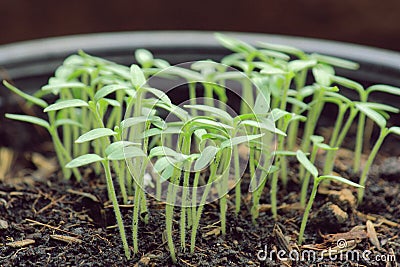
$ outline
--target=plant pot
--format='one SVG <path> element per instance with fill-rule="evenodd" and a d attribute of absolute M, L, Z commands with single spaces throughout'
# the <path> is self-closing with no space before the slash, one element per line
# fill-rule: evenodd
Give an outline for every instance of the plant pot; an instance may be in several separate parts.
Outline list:
<path fill-rule="evenodd" d="M 54 38 L 7 45 L 0 47 L 0 65 L 4 71 L 3 77 L 11 80 L 19 87 L 30 93 L 44 85 L 65 57 L 81 49 L 88 53 L 115 61 L 122 64 L 130 64 L 133 60 L 133 51 L 138 48 L 145 48 L 151 50 L 156 57 L 166 59 L 172 64 L 203 59 L 210 59 L 219 60 L 229 52 L 220 46 L 214 38 L 213 34 L 208 32 L 137 32 L 135 33 L 113 33 Z M 349 44 L 327 41 L 302 38 L 260 34 L 247 34 L 235 33 L 234 36 L 244 41 L 251 43 L 258 41 L 283 44 L 294 46 L 308 52 L 315 52 L 360 62 L 360 70 L 356 71 L 338 70 L 339 74 L 358 81 L 366 86 L 378 83 L 400 86 L 400 54 L 395 52 Z M 233 225 L 241 220 L 233 217 L 231 232 L 235 239 L 228 246 L 230 253 L 219 247 L 220 241 L 214 242 L 212 247 L 224 259 L 210 264 L 228 264 L 232 262 L 238 265 L 251 265 L 251 259 L 257 260 L 257 252 L 260 247 L 252 248 L 256 244 L 247 243 L 247 255 L 240 259 L 234 258 L 232 252 L 240 239 L 245 238 L 252 240 L 247 231 L 257 236 L 257 232 L 260 228 L 265 227 L 256 241 L 266 243 L 274 240 L 270 234 L 273 230 L 273 221 L 271 220 L 254 227 L 247 225 L 245 231 L 242 227 Z M 32 142 L 30 131 L 22 130 L 21 126 L 17 126 L 19 131 L 1 132 L 2 140 L 1 146 L 9 146 L 23 150 Z M 95 213 L 105 225 L 113 224 L 95 212 L 101 206 L 93 195 L 97 193 L 105 194 L 104 189 L 100 193 L 86 184 L 83 190 L 92 190 L 90 195 L 81 195 L 80 201 L 90 202 L 86 207 Z M 15 103 L 7 91 L 1 90 L 1 109 L 5 111 L 15 110 Z M 128 263 L 124 258 L 118 257 L 112 263 L 124 264 L 151 261 L 150 255 L 137 258 Z M 179 253 L 183 264 L 192 260 L 201 264 L 206 262 L 208 257 L 198 256 L 192 259 L 183 253 Z M 383 95 L 376 94 L 375 99 L 398 107 L 399 98 L 395 97 L 387 98 Z M 156 233 L 163 226 L 158 222 L 154 222 L 153 228 L 145 230 Z M 171 264 L 167 256 L 160 256 L 156 263 Z M 49 203 L 43 202 L 43 206 L 36 210 L 38 214 L 48 209 Z M 208 243 L 201 243 L 200 254 L 208 249 Z M 208 230 L 204 230 L 203 237 L 214 234 Z M 103 255 L 101 264 L 110 264 Z M 59 196 L 63 189 L 57 189 L 55 195 Z M 72 188 L 77 195 L 75 188 L 70 184 L 65 185 Z M 95 254 L 91 249 L 86 256 Z M 0 124 L 6 122 L 2 115 Z M 290 216 L 299 216 L 294 211 Z M 68 262 L 79 264 L 79 260 Z M 93 231 L 93 235 L 99 235 L 98 232 Z M 156 245 L 159 240 L 152 240 Z M 154 245 L 154 252 L 159 248 Z M 82 245 L 77 245 L 77 251 Z M 106 238 L 113 238 L 109 234 Z M 346 92 L 352 97 L 351 92 Z M 275 240 L 281 237 L 275 236 Z M 58 198 L 51 198 L 53 201 Z"/>
<path fill-rule="evenodd" d="M 229 52 L 215 40 L 212 32 L 195 32 L 161 31 L 159 32 L 131 32 L 92 34 L 52 38 L 22 42 L 14 44 L 0 46 L 0 66 L 3 70 L 1 78 L 10 79 L 21 88 L 31 93 L 39 89 L 42 85 L 46 84 L 48 79 L 67 56 L 80 50 L 124 64 L 131 64 L 133 60 L 133 50 L 140 48 L 150 49 L 157 57 L 165 59 L 173 64 L 203 59 L 210 59 L 219 60 Z M 250 43 L 255 43 L 259 41 L 289 45 L 293 46 L 308 52 L 314 52 L 352 60 L 360 64 L 360 69 L 356 71 L 338 69 L 339 74 L 359 82 L 365 86 L 378 83 L 389 84 L 395 86 L 400 86 L 400 53 L 386 50 L 357 45 L 324 40 L 296 37 L 262 34 L 234 33 L 233 36 Z M 378 93 L 373 95 L 374 101 L 383 102 L 395 106 L 400 102 L 400 97 L 388 97 Z M 5 90 L 0 90 L 0 106 L 7 106 L 6 111 L 11 109 L 10 94 Z M 28 138 L 22 138 L 18 143 L 12 142 L 19 147 L 24 147 Z M 13 137 L 5 137 L 1 140 L 13 141 Z M 346 93 L 355 98 L 354 92 L 346 92 Z M 393 120 L 399 120 L 400 116 L 394 116 Z M 4 122 L 4 118 L 0 118 L 0 122 Z M 4 141 L 1 145 L 8 145 Z"/>

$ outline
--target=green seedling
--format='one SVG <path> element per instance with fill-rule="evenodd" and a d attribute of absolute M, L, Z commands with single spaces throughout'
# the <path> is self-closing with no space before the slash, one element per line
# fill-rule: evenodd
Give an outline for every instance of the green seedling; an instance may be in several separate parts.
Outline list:
<path fill-rule="evenodd" d="M 359 110 L 355 107 L 354 102 L 338 93 L 332 92 L 328 92 L 323 100 L 327 103 L 332 103 L 338 106 L 338 112 L 335 124 L 332 131 L 329 142 L 329 146 L 332 148 L 337 148 L 341 147 L 342 143 L 350 128 Z M 326 154 L 325 163 L 323 171 L 324 175 L 330 175 L 333 170 L 334 163 L 337 149 L 328 149 Z M 344 122 L 346 113 L 348 113 L 345 124 Z"/>
<path fill-rule="evenodd" d="M 361 203 L 363 199 L 364 195 L 364 189 L 368 175 L 369 171 L 376 156 L 387 135 L 392 133 L 400 135 L 400 127 L 395 126 L 388 128 L 386 118 L 372 108 L 376 107 L 380 107 L 382 108 L 379 104 L 375 105 L 370 105 L 373 103 L 357 103 L 356 106 L 359 110 L 373 121 L 378 125 L 380 129 L 380 133 L 378 138 L 373 147 L 369 155 L 360 177 L 360 182 L 359 182 L 362 187 L 358 189 L 358 202 Z"/>
<path fill-rule="evenodd" d="M 287 164 L 285 156 L 289 154 L 277 153 L 275 157 L 275 165 L 279 166 L 280 170 L 273 173 L 271 184 L 271 191 L 270 189 L 271 197 L 271 210 L 274 218 L 277 219 L 277 198 L 278 180 L 279 174 L 281 174 L 282 180 L 285 186 L 287 179 Z M 291 113 L 281 109 L 275 109 L 271 111 L 270 117 L 274 121 L 278 121 L 281 128 L 279 128 L 282 132 L 286 132 L 290 123 L 295 121 L 300 120 L 304 121 L 306 118 L 302 116 Z M 277 150 L 283 153 L 285 144 L 284 141 L 284 135 L 278 135 L 278 143 Z M 253 222 L 255 222 L 255 218 L 253 218 Z"/>
<path fill-rule="evenodd" d="M 324 139 L 322 136 L 320 136 L 312 135 L 310 138 L 313 144 L 313 147 L 312 152 L 310 156 L 310 161 L 314 166 L 318 150 L 321 149 L 329 152 L 330 151 L 335 151 L 339 148 L 335 147 L 332 147 L 328 145 L 323 143 Z M 302 180 L 302 185 L 300 198 L 300 202 L 302 207 L 305 207 L 306 203 L 307 193 L 309 185 L 310 175 L 311 177 L 311 171 L 310 173 L 309 171 L 305 173 L 305 177 L 300 177 L 301 182 Z M 325 162 L 326 165 L 329 162 Z"/>
<path fill-rule="evenodd" d="M 332 180 L 352 186 L 362 188 L 362 186 L 344 178 L 339 176 L 327 175 L 319 176 L 317 168 L 313 164 L 307 157 L 305 153 L 298 149 L 296 156 L 301 165 L 311 174 L 314 180 L 313 185 L 312 191 L 308 202 L 304 212 L 300 228 L 298 240 L 298 244 L 300 245 L 302 244 L 305 228 L 307 224 L 308 218 L 317 192 L 318 186 L 322 181 L 327 180 Z"/>
<path fill-rule="evenodd" d="M 129 258 L 130 253 L 111 175 L 115 172 L 123 202 L 127 203 L 129 196 L 133 196 L 132 235 L 134 253 L 138 253 L 138 227 L 140 217 L 146 223 L 148 219 L 147 199 L 144 189 L 144 176 L 151 160 L 157 177 L 155 183 L 157 200 L 165 196 L 167 204 L 165 208 L 167 243 L 173 261 L 177 262 L 174 240 L 174 204 L 180 207 L 179 235 L 180 247 L 185 252 L 187 235 L 190 230 L 190 253 L 194 252 L 197 233 L 204 207 L 210 197 L 214 184 L 219 198 L 219 210 L 222 235 L 227 232 L 227 218 L 230 170 L 235 183 L 235 215 L 240 214 L 242 193 L 241 170 L 247 169 L 250 175 L 250 191 L 252 195 L 251 213 L 254 224 L 259 215 L 259 204 L 270 175 L 270 185 L 272 214 L 277 219 L 277 207 L 278 177 L 286 186 L 288 165 L 287 157 L 296 156 L 300 164 L 300 177 L 302 184 L 300 203 L 306 207 L 300 228 L 299 243 L 301 243 L 310 211 L 320 182 L 328 179 L 359 187 L 358 197 L 361 202 L 368 172 L 385 137 L 391 133 L 400 134 L 400 127 L 387 127 L 388 113 L 397 113 L 399 109 L 383 104 L 368 102 L 369 95 L 376 91 L 400 96 L 400 89 L 384 85 L 374 85 L 366 89 L 354 81 L 335 75 L 335 68 L 357 69 L 359 65 L 353 62 L 319 54 L 309 54 L 293 47 L 263 43 L 252 45 L 222 34 L 215 34 L 218 41 L 233 53 L 222 59 L 222 64 L 210 60 L 197 62 L 187 66 L 171 66 L 167 61 L 155 58 L 150 51 L 142 49 L 135 50 L 135 60 L 140 65 L 125 66 L 80 52 L 67 58 L 47 84 L 32 97 L 6 82 L 5 86 L 31 103 L 41 107 L 48 116 L 48 120 L 25 115 L 6 114 L 6 117 L 39 125 L 47 129 L 53 140 L 55 151 L 65 178 L 70 178 L 73 174 L 77 180 L 82 179 L 78 167 L 93 163 L 97 174 L 104 170 L 109 197 L 113 204 L 125 254 Z M 341 177 L 329 175 L 320 176 L 314 165 L 318 149 L 328 150 L 323 174 L 331 174 L 336 149 L 342 147 L 344 139 L 358 115 L 358 122 L 354 170 L 358 171 L 363 139 L 367 141 L 369 134 L 365 126 L 366 118 L 376 123 L 380 129 L 380 135 L 369 156 L 358 185 Z M 189 104 L 181 108 L 173 104 L 164 92 L 148 85 L 147 80 L 156 76 L 168 79 L 187 80 L 190 99 Z M 338 106 L 338 114 L 328 145 L 323 143 L 323 138 L 314 135 L 325 103 L 333 103 Z M 230 100 L 225 87 L 233 82 L 241 86 L 242 98 L 239 114 L 233 117 L 225 109 Z M 359 92 L 360 102 L 354 102 L 338 93 L 339 89 L 336 85 Z M 198 101 L 197 86 L 204 88 L 204 106 Z M 300 145 L 301 149 L 295 152 L 300 129 L 303 121 L 304 129 Z M 42 99 L 52 93 L 57 99 L 51 106 Z M 244 163 L 239 154 L 239 147 L 248 153 L 248 163 Z M 314 177 L 313 186 L 307 205 L 306 201 L 310 177 Z M 164 113 L 172 114 L 176 121 L 165 121 L 161 118 Z M 163 189 L 168 180 L 168 190 Z M 306 152 L 311 152 L 309 160 Z"/>
<path fill-rule="evenodd" d="M 130 251 L 128 245 L 122 218 L 119 207 L 112 179 L 110 165 L 110 161 L 117 161 L 140 157 L 146 157 L 146 155 L 140 148 L 133 146 L 130 143 L 118 142 L 109 145 L 105 150 L 105 157 L 95 154 L 88 154 L 82 155 L 69 162 L 65 167 L 68 168 L 75 168 L 97 162 L 101 162 L 103 166 L 106 178 L 108 192 L 112 202 L 124 250 L 126 258 L 130 259 Z M 105 138 L 116 135 L 118 133 L 106 128 L 101 128 L 97 129 L 94 129 L 79 137 L 76 141 L 78 143 L 82 143 Z"/>

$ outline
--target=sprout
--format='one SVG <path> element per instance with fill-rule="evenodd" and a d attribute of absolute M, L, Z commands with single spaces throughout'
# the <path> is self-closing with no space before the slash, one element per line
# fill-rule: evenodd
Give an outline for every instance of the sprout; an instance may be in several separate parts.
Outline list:
<path fill-rule="evenodd" d="M 137 49 L 134 54 L 137 65 L 125 66 L 81 52 L 67 58 L 47 84 L 33 96 L 26 94 L 6 81 L 2 82 L 9 90 L 42 109 L 48 116 L 48 120 L 26 115 L 6 114 L 7 118 L 31 123 L 45 128 L 50 134 L 64 178 L 69 179 L 72 175 L 79 181 L 83 178 L 78 167 L 92 165 L 97 174 L 104 173 L 109 197 L 112 202 L 125 254 L 129 259 L 130 253 L 116 194 L 121 194 L 124 203 L 133 198 L 132 230 L 133 252 L 138 253 L 139 218 L 147 224 L 149 215 L 145 189 L 145 174 L 151 162 L 155 175 L 155 199 L 165 201 L 166 238 L 172 261 L 177 262 L 173 234 L 175 205 L 180 207 L 179 233 L 181 250 L 185 251 L 187 236 L 190 235 L 190 252 L 194 253 L 196 237 L 204 207 L 211 197 L 219 198 L 219 212 L 222 235 L 227 233 L 228 192 L 235 187 L 235 215 L 240 216 L 242 193 L 242 171 L 247 170 L 250 175 L 249 188 L 252 200 L 250 212 L 254 224 L 259 216 L 259 204 L 267 186 L 270 191 L 271 212 L 274 218 L 278 216 L 277 200 L 279 179 L 284 187 L 289 181 L 289 157 L 296 156 L 300 163 L 299 174 L 301 185 L 300 201 L 305 210 L 301 224 L 298 243 L 302 242 L 305 229 L 319 183 L 325 180 L 333 180 L 359 188 L 358 199 L 362 201 L 368 172 L 386 136 L 392 133 L 400 135 L 400 128 L 396 126 L 388 127 L 389 113 L 399 113 L 399 108 L 368 101 L 369 94 L 377 91 L 399 96 L 400 88 L 384 85 L 374 85 L 364 89 L 360 83 L 335 75 L 335 68 L 358 69 L 358 64 L 343 59 L 317 54 L 309 54 L 293 47 L 265 43 L 249 44 L 226 35 L 216 34 L 217 40 L 233 53 L 220 60 L 222 64 L 209 60 L 195 62 L 188 67 L 171 66 L 166 60 L 157 59 L 149 50 Z M 330 175 L 333 169 L 336 150 L 343 146 L 344 140 L 358 115 L 354 170 L 358 171 L 363 139 L 370 138 L 365 123 L 367 118 L 379 126 L 380 134 L 370 154 L 358 184 L 338 176 Z M 157 75 L 167 79 L 177 78 L 186 80 L 190 98 L 187 105 L 177 107 L 164 91 L 150 86 L 147 80 Z M 338 112 L 328 145 L 315 132 L 326 102 L 338 106 Z M 231 115 L 225 106 L 231 102 L 226 86 L 232 81 L 239 83 L 242 96 L 239 114 Z M 326 150 L 326 158 L 322 177 L 314 165 L 318 149 Z M 342 87 L 354 90 L 359 94 L 359 102 L 347 98 L 338 92 Z M 53 93 L 57 100 L 51 104 L 40 98 Z M 203 86 L 205 99 L 198 101 L 197 85 Z M 240 159 L 239 148 L 245 148 L 249 162 Z M 314 179 L 311 194 L 306 204 L 310 177 Z M 120 185 L 118 192 L 113 187 L 112 172 Z M 164 113 L 170 114 L 176 121 L 165 120 Z M 299 144 L 300 127 L 304 126 Z"/>

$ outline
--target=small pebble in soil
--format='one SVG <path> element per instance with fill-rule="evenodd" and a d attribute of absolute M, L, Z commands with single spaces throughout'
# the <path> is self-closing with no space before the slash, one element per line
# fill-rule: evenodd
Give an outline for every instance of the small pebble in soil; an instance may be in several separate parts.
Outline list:
<path fill-rule="evenodd" d="M 398 180 L 400 177 L 400 157 L 388 157 L 390 158 L 386 158 L 379 167 L 379 172 L 381 177 L 391 180 Z"/>
<path fill-rule="evenodd" d="M 5 230 L 3 229 L 7 229 L 9 225 L 7 221 L 0 219 L 0 229 Z"/>
<path fill-rule="evenodd" d="M 332 203 L 333 202 L 327 202 L 320 208 L 318 210 L 313 216 L 312 218 L 312 222 L 317 225 L 323 226 L 325 228 L 339 227 L 342 224 L 348 219 L 348 214 L 344 211 L 337 205 Z"/>
<path fill-rule="evenodd" d="M 244 232 L 242 231 L 244 230 L 240 227 L 236 227 L 236 231 L 240 233 Z"/>
<path fill-rule="evenodd" d="M 356 197 L 355 197 L 350 189 L 345 188 L 339 191 L 330 190 L 329 193 L 329 200 L 333 203 L 337 205 L 342 209 L 345 211 L 348 211 L 356 207 L 357 202 Z"/>

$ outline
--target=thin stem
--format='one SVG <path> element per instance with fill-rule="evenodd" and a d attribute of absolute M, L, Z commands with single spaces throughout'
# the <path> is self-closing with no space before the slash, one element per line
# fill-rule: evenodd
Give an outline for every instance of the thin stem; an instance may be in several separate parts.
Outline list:
<path fill-rule="evenodd" d="M 218 167 L 220 159 L 220 155 L 218 154 L 217 153 L 215 161 L 210 166 L 210 175 L 206 185 L 201 199 L 196 213 L 196 217 L 193 221 L 193 223 L 191 235 L 191 245 L 190 249 L 191 253 L 194 253 L 197 230 L 199 226 L 201 215 L 208 195 L 211 189 L 212 183 L 214 180 L 216 175 L 216 171 Z"/>
<path fill-rule="evenodd" d="M 239 212 L 241 207 L 241 187 L 240 162 L 238 148 L 237 146 L 234 146 L 233 150 L 234 156 L 234 165 L 235 183 L 236 183 L 235 190 L 235 213 L 237 216 Z"/>
<path fill-rule="evenodd" d="M 354 153 L 354 160 L 353 165 L 354 173 L 358 173 L 360 169 L 361 160 L 361 156 L 363 151 L 363 144 L 365 125 L 366 119 L 366 115 L 362 112 L 360 112 L 358 120 L 357 130 L 356 137 L 356 141 Z M 368 101 L 368 94 L 369 93 L 365 92 L 364 93 L 360 95 L 360 101 L 364 103 Z"/>
<path fill-rule="evenodd" d="M 302 184 L 300 200 L 301 206 L 304 207 L 306 202 L 306 198 L 311 174 L 310 172 L 306 172 L 304 179 L 302 180 Z M 313 148 L 313 150 L 310 157 L 310 161 L 313 165 L 314 164 L 316 157 L 318 149 L 318 146 L 314 145 Z"/>
<path fill-rule="evenodd" d="M 180 171 L 178 168 L 174 167 L 174 170 L 173 177 L 171 177 L 171 182 L 168 187 L 167 200 L 165 209 L 166 215 L 166 223 L 167 241 L 168 247 L 170 252 L 171 258 L 174 263 L 176 263 L 175 247 L 174 245 L 172 235 L 173 237 L 173 222 L 174 208 L 176 197 L 176 187 L 179 183 Z"/>
<path fill-rule="evenodd" d="M 363 169 L 363 171 L 361 175 L 359 185 L 364 186 L 358 189 L 358 202 L 361 203 L 363 199 L 365 189 L 364 189 L 369 171 L 376 156 L 385 138 L 389 133 L 389 132 L 388 128 L 381 128 L 380 134 L 367 160 L 366 164 Z"/>
<path fill-rule="evenodd" d="M 363 149 L 364 153 L 368 153 L 370 150 L 370 143 L 373 131 L 374 126 L 374 122 L 371 119 L 367 118 L 366 121 L 365 129 L 364 134 L 363 145 Z"/>
<path fill-rule="evenodd" d="M 319 182 L 319 180 L 318 178 L 314 178 L 314 181 L 312 190 L 308 203 L 304 212 L 301 224 L 298 240 L 298 245 L 301 245 L 302 243 L 305 229 L 312 206 L 313 203 L 316 195 Z"/>
<path fill-rule="evenodd" d="M 331 136 L 329 145 L 332 147 L 335 147 L 337 142 L 338 135 L 341 128 L 344 116 L 347 108 L 347 104 L 342 104 L 344 105 L 339 105 L 339 108 L 337 117 L 335 125 Z M 323 171 L 324 175 L 328 175 L 332 172 L 334 164 L 334 159 L 336 154 L 336 150 L 329 150 L 326 155 L 325 164 Z"/>
<path fill-rule="evenodd" d="M 105 172 L 106 180 L 107 184 L 107 188 L 111 197 L 111 199 L 119 230 L 124 250 L 125 254 L 125 255 L 129 260 L 130 258 L 130 254 L 129 247 L 128 245 L 122 218 L 119 207 L 114 187 L 111 175 L 109 161 L 107 160 L 102 161 L 102 162 Z"/>
<path fill-rule="evenodd" d="M 296 144 L 297 135 L 298 135 L 299 122 L 300 121 L 296 120 L 290 124 L 288 132 L 287 145 L 287 149 L 289 150 L 293 150 Z M 307 72 L 307 70 L 302 70 L 299 74 L 294 77 L 295 84 L 296 86 L 296 90 L 298 91 L 304 87 L 306 82 Z M 295 105 L 293 103 L 291 112 L 295 114 L 299 114 L 300 112 L 300 107 L 297 105 Z M 303 98 L 300 93 L 296 94 L 296 99 L 302 102 Z"/>
<path fill-rule="evenodd" d="M 180 228 L 180 235 L 181 247 L 185 252 L 185 248 L 186 226 L 186 203 L 188 195 L 189 180 L 190 176 L 190 172 L 191 162 L 189 161 L 185 164 L 184 173 L 184 177 L 182 191 L 181 209 Z M 190 134 L 185 134 L 184 139 L 183 137 L 182 153 L 186 155 L 188 155 L 190 152 L 191 138 Z"/>

